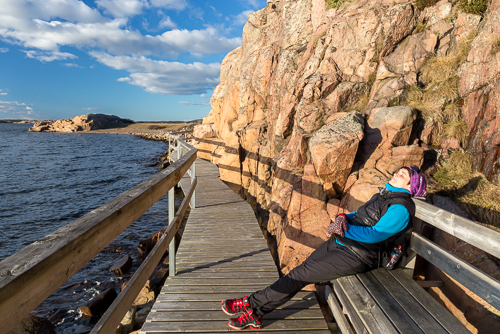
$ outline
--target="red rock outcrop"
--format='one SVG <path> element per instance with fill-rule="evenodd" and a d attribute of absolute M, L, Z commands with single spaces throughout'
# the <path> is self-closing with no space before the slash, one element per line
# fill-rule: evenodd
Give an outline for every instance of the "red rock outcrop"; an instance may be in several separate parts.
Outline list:
<path fill-rule="evenodd" d="M 269 242 L 275 246 L 280 267 L 285 274 L 299 264 L 326 238 L 325 229 L 337 213 L 354 211 L 382 187 L 392 173 L 406 165 L 423 165 L 424 152 L 437 138 L 439 124 L 431 119 L 424 122 L 421 114 L 412 108 L 399 105 L 409 87 L 422 85 L 420 77 L 427 60 L 435 55 L 442 57 L 456 54 L 459 46 L 479 29 L 479 35 L 474 41 L 466 64 L 449 73 L 450 77 L 460 76 L 460 91 L 453 87 L 454 101 L 464 99 L 462 110 L 470 132 L 467 146 L 475 155 L 476 167 L 499 184 L 498 164 L 500 137 L 495 129 L 499 128 L 496 112 L 500 108 L 498 76 L 500 53 L 493 53 L 492 44 L 500 45 L 498 1 L 492 1 L 485 24 L 480 16 L 462 13 L 455 15 L 457 7 L 451 1 L 443 0 L 421 11 L 407 0 L 365 0 L 345 3 L 341 8 L 327 10 L 325 0 L 268 0 L 266 7 L 249 15 L 243 31 L 243 45 L 227 55 L 222 64 L 220 83 L 214 90 L 211 102 L 212 110 L 195 132 L 194 144 L 199 148 L 199 156 L 219 165 L 221 178 L 251 204 L 270 236 Z M 455 137 L 443 142 L 446 148 L 460 148 Z M 440 108 L 450 101 L 443 98 L 435 107 Z"/>
<path fill-rule="evenodd" d="M 71 132 L 95 130 L 124 126 L 127 124 L 133 123 L 133 121 L 126 119 L 121 119 L 120 117 L 112 115 L 96 114 L 87 114 L 72 118 L 53 121 L 52 120 L 46 121 L 39 121 L 34 123 L 33 127 L 28 130 L 32 132 Z"/>
<path fill-rule="evenodd" d="M 462 112 L 468 127 L 469 135 L 467 140 L 466 147 L 474 156 L 474 167 L 495 184 L 500 185 L 500 133 L 497 129 L 500 129 L 500 50 L 494 48 L 500 41 L 500 8 L 497 1 L 493 1 L 488 19 L 474 41 L 461 76 L 460 85 L 460 95 L 464 97 Z"/>

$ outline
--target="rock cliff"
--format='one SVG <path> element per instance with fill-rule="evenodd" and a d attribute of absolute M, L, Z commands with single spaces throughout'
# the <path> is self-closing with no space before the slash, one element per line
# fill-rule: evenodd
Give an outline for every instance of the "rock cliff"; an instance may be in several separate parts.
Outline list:
<path fill-rule="evenodd" d="M 120 127 L 134 122 L 127 119 L 121 119 L 120 117 L 112 115 L 96 114 L 87 114 L 85 115 L 77 116 L 73 118 L 64 119 L 53 121 L 52 120 L 35 122 L 34 126 L 28 130 L 34 132 L 68 132 L 85 131 Z"/>
<path fill-rule="evenodd" d="M 326 238 L 325 229 L 338 212 L 353 211 L 370 197 L 402 166 L 423 164 L 425 155 L 431 146 L 469 150 L 473 153 L 475 168 L 500 186 L 499 156 L 500 150 L 497 115 L 500 105 L 500 39 L 500 1 L 492 0 L 484 16 L 464 13 L 456 4 L 445 0 L 420 10 L 414 2 L 403 0 L 365 0 L 346 2 L 339 8 L 328 9 L 324 0 L 268 0 L 265 8 L 250 14 L 243 31 L 243 45 L 228 54 L 222 63 L 220 81 L 213 93 L 210 113 L 193 132 L 200 157 L 219 165 L 221 178 L 252 205 L 277 252 L 276 257 L 285 274 L 301 262 Z M 456 129 L 462 123 L 466 124 L 468 136 L 464 139 Z"/>

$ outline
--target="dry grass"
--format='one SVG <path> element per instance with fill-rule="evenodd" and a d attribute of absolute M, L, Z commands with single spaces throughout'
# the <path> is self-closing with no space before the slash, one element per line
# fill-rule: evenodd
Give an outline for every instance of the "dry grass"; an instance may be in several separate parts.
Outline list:
<path fill-rule="evenodd" d="M 375 49 L 375 53 L 370 61 L 378 63 L 379 61 L 380 56 L 384 43 L 385 38 L 385 34 L 381 34 L 377 39 Z"/>
<path fill-rule="evenodd" d="M 490 51 L 490 53 L 493 57 L 494 56 L 499 52 L 500 52 L 500 38 L 496 38 L 492 43 L 492 47 Z"/>
<path fill-rule="evenodd" d="M 459 6 L 464 12 L 472 14 L 481 15 L 486 11 L 488 4 L 488 0 L 459 0 Z"/>
<path fill-rule="evenodd" d="M 349 112 L 355 110 L 359 112 L 364 113 L 366 109 L 369 102 L 369 89 L 367 93 L 360 96 L 354 102 L 349 104 L 343 108 L 342 108 L 341 112 Z"/>
<path fill-rule="evenodd" d="M 434 6 L 437 2 L 437 0 L 416 0 L 415 3 L 416 7 L 422 10 L 427 7 Z"/>
<path fill-rule="evenodd" d="M 473 173 L 472 156 L 469 152 L 462 153 L 458 151 L 454 151 L 448 160 L 444 162 L 442 166 L 434 176 L 437 182 L 429 191 L 435 192 L 449 196 L 459 203 L 462 207 L 466 209 L 473 218 L 475 220 L 500 230 L 500 188 L 487 180 L 483 174 L 479 173 Z"/>
<path fill-rule="evenodd" d="M 434 123 L 437 127 L 438 132 L 434 138 L 434 144 L 439 144 L 442 136 L 450 137 L 453 134 L 460 137 L 454 137 L 463 142 L 466 132 L 463 131 L 463 123 L 460 123 L 460 108 L 457 103 L 459 96 L 458 86 L 460 79 L 457 74 L 459 68 L 466 60 L 469 53 L 473 39 L 477 36 L 477 32 L 475 31 L 468 35 L 466 39 L 459 45 L 455 51 L 445 56 L 431 56 L 422 69 L 420 79 L 424 86 L 423 88 L 415 86 L 408 88 L 403 97 L 403 104 L 410 106 L 421 111 L 422 117 L 428 122 Z M 446 133 L 442 132 L 446 129 Z"/>
<path fill-rule="evenodd" d="M 373 86 L 374 83 L 376 79 L 377 71 L 378 70 L 374 70 L 374 71 L 369 74 L 371 75 L 369 75 L 367 80 L 367 84 L 369 87 Z"/>
<path fill-rule="evenodd" d="M 462 120 L 456 120 L 444 125 L 443 130 L 443 135 L 447 137 L 448 138 L 455 138 L 459 140 L 461 145 L 463 145 L 467 136 L 468 133 L 467 128 L 467 124 Z"/>
<path fill-rule="evenodd" d="M 414 30 L 414 33 L 420 33 L 426 30 L 428 26 L 427 22 L 419 22 L 416 26 Z"/>
<path fill-rule="evenodd" d="M 325 0 L 325 1 L 327 5 L 327 9 L 335 8 L 339 8 L 344 4 L 344 0 Z"/>

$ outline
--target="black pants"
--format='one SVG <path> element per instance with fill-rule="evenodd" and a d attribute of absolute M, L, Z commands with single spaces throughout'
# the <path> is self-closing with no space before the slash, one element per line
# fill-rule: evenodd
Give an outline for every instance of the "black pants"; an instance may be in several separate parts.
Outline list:
<path fill-rule="evenodd" d="M 318 247 L 303 263 L 295 268 L 286 275 L 282 277 L 270 286 L 249 296 L 249 303 L 255 314 L 261 316 L 272 311 L 289 300 L 304 287 L 309 284 L 322 282 L 332 280 L 341 277 L 369 271 L 371 267 L 363 262 L 353 253 L 345 247 L 336 243 L 334 238 L 331 238 Z"/>

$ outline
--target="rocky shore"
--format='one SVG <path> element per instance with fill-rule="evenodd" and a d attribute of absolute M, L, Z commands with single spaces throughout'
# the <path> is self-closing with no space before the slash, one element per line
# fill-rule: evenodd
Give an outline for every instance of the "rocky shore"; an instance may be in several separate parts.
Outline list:
<path fill-rule="evenodd" d="M 28 130 L 32 132 L 69 132 L 86 131 L 110 128 L 124 127 L 135 122 L 131 120 L 125 119 L 113 115 L 95 114 L 87 114 L 72 118 L 57 120 L 53 121 L 53 120 L 38 121 L 34 123 L 33 127 Z"/>

